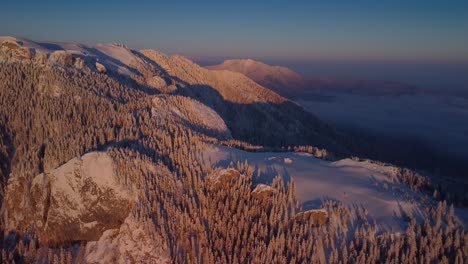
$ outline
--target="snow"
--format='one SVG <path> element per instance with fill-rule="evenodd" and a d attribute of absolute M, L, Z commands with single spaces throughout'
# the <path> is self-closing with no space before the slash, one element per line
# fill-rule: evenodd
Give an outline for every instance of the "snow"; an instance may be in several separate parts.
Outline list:
<path fill-rule="evenodd" d="M 345 159 L 334 162 L 324 161 L 302 153 L 252 153 L 223 146 L 208 145 L 203 152 L 203 156 L 215 166 L 226 167 L 232 162 L 243 161 L 247 160 L 250 165 L 255 168 L 254 176 L 260 174 L 259 181 L 268 183 L 278 174 L 286 180 L 293 179 L 296 186 L 298 198 L 302 203 L 304 210 L 320 208 L 322 200 L 337 200 L 350 207 L 362 206 L 368 210 L 370 216 L 383 230 L 394 231 L 402 231 L 406 228 L 406 224 L 401 217 L 406 213 L 412 213 L 415 217 L 420 218 L 424 216 L 423 210 L 424 200 L 421 194 L 412 191 L 405 185 L 391 182 L 391 176 L 395 172 L 395 167 L 375 164 L 368 161 L 357 161 L 349 159 Z M 293 163 L 283 162 L 288 160 L 294 161 Z M 389 188 L 384 188 L 385 183 Z"/>
<path fill-rule="evenodd" d="M 162 244 L 162 238 L 148 236 L 144 223 L 138 221 L 129 215 L 119 229 L 114 229 L 106 230 L 98 241 L 88 242 L 86 246 L 86 262 L 89 263 L 170 263 L 170 256 L 168 251 L 166 245 Z"/>
<path fill-rule="evenodd" d="M 210 181 L 213 186 L 217 186 L 222 180 L 223 178 L 227 178 L 231 175 L 237 175 L 241 176 L 237 170 L 230 168 L 226 169 L 220 169 L 215 171 L 208 176 L 208 180 Z"/>
<path fill-rule="evenodd" d="M 303 77 L 297 73 L 288 68 L 279 66 L 274 66 L 268 65 L 262 62 L 257 61 L 250 59 L 241 59 L 237 60 L 225 60 L 222 64 L 211 66 L 204 67 L 211 70 L 221 71 L 224 70 L 235 72 L 238 72 L 243 74 L 255 81 L 261 84 L 274 80 L 280 84 L 284 84 L 291 83 L 295 84 L 303 82 Z"/>
<path fill-rule="evenodd" d="M 94 59 L 93 65 L 97 61 L 103 65 L 109 70 L 109 69 L 118 73 L 130 76 L 136 71 L 132 67 L 139 63 L 143 63 L 142 60 L 129 49 L 121 45 L 113 44 L 97 44 L 94 46 L 89 46 L 77 43 L 48 42 L 46 43 L 35 42 L 27 39 L 4 36 L 0 36 L 0 44 L 4 41 L 10 41 L 18 43 L 23 47 L 35 49 L 38 52 L 46 54 L 50 54 L 56 51 L 65 51 L 78 57 L 85 57 Z"/>
<path fill-rule="evenodd" d="M 94 47 L 104 54 L 112 58 L 117 59 L 121 62 L 126 65 L 129 65 L 134 62 L 139 60 L 130 50 L 124 47 L 115 45 L 116 44 L 98 44 Z"/>
<path fill-rule="evenodd" d="M 73 236 L 79 239 L 86 240 L 93 238 L 97 239 L 107 226 L 114 228 L 113 223 L 120 219 L 126 219 L 125 211 L 130 212 L 131 207 L 136 199 L 136 194 L 131 192 L 121 185 L 115 175 L 112 158 L 106 152 L 90 152 L 79 158 L 75 158 L 57 168 L 37 176 L 33 180 L 31 189 L 36 201 L 36 215 L 46 214 L 45 221 L 41 218 L 36 220 L 36 226 L 60 236 L 61 230 L 75 230 Z M 95 212 L 97 208 L 109 216 L 103 217 L 99 212 Z M 45 198 L 50 195 L 50 205 L 46 205 Z M 21 212 L 25 215 L 29 212 Z M 61 235 L 65 237 L 70 234 Z"/>
<path fill-rule="evenodd" d="M 112 158 L 108 154 L 100 152 L 92 152 L 86 154 L 80 158 L 75 158 L 54 170 L 50 175 L 50 178 L 53 194 L 61 195 L 71 202 L 77 205 L 77 208 L 81 208 L 82 204 L 81 200 L 83 199 L 80 192 L 80 188 L 88 182 L 86 181 L 90 181 L 100 190 L 111 190 L 114 195 L 121 198 L 132 197 L 132 195 L 119 184 L 114 174 Z M 90 192 L 86 195 L 92 195 Z"/>
<path fill-rule="evenodd" d="M 152 110 L 152 116 L 161 119 L 174 118 L 183 122 L 183 124 L 190 125 L 193 127 L 204 129 L 210 131 L 215 131 L 219 134 L 224 135 L 229 138 L 231 137 L 229 129 L 222 118 L 213 109 L 193 99 L 182 96 L 169 96 L 163 95 L 154 97 L 153 102 L 155 107 Z"/>
<path fill-rule="evenodd" d="M 266 184 L 264 184 L 260 183 L 259 185 L 258 183 L 253 191 L 253 193 L 261 193 L 265 191 L 270 191 L 275 190 L 272 187 Z"/>
<path fill-rule="evenodd" d="M 103 64 L 107 66 L 111 65 L 111 67 L 117 69 L 117 72 L 122 74 L 129 75 L 133 74 L 131 69 L 132 65 L 136 65 L 138 63 L 143 63 L 140 59 L 127 48 L 113 44 L 98 44 L 94 47 L 98 52 L 98 56 Z"/>
<path fill-rule="evenodd" d="M 241 73 L 264 87 L 266 87 L 273 91 L 283 95 L 297 90 L 304 86 L 305 82 L 305 79 L 297 73 L 285 67 L 275 66 L 271 66 L 261 62 L 250 59 L 243 59 L 239 60 L 225 60 L 222 64 L 205 67 L 207 69 L 220 73 L 226 71 Z"/>

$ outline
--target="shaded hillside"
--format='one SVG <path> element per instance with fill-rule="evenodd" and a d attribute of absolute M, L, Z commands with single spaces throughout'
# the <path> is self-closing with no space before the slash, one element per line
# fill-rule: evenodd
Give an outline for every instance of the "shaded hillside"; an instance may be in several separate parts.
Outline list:
<path fill-rule="evenodd" d="M 146 50 L 138 52 L 119 44 L 101 44 L 91 47 L 79 44 L 53 43 L 37 43 L 29 40 L 1 37 L 0 40 L 4 40 L 0 55 L 3 60 L 11 62 L 17 61 L 32 62 L 38 65 L 49 67 L 53 66 L 74 68 L 84 72 L 101 72 L 122 84 L 150 95 L 162 93 L 185 95 L 194 98 L 212 109 L 220 115 L 230 130 L 233 138 L 255 144 L 271 146 L 311 145 L 327 149 L 339 155 L 349 154 L 348 148 L 349 140 L 313 115 L 294 103 L 279 95 L 263 87 L 241 74 L 226 71 L 222 72 L 216 72 L 204 69 L 191 61 L 181 56 L 167 56 L 152 50 Z M 60 91 L 59 87 L 53 86 L 46 88 L 58 95 Z M 27 51 L 27 57 L 17 51 Z"/>
<path fill-rule="evenodd" d="M 346 139 L 332 128 L 298 105 L 259 85 L 243 75 L 238 73 L 226 71 L 213 71 L 207 70 L 180 56 L 167 56 L 152 50 L 144 50 L 140 52 L 159 66 L 170 76 L 180 82 L 177 92 L 195 98 L 215 110 L 223 118 L 230 129 L 234 138 L 246 141 L 255 144 L 274 146 L 303 145 L 313 145 L 328 149 L 339 154 L 347 153 Z"/>

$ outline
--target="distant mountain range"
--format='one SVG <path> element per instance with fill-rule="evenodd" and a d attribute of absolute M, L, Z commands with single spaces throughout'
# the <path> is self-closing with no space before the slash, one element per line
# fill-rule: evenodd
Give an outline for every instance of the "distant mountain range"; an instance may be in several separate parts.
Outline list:
<path fill-rule="evenodd" d="M 288 68 L 279 66 L 273 66 L 257 61 L 250 59 L 241 59 L 237 60 L 227 60 L 220 64 L 206 67 L 207 69 L 214 70 L 224 70 L 238 72 L 243 74 L 250 78 L 259 84 L 272 90 L 281 95 L 286 96 L 300 93 L 304 88 L 306 84 L 306 80 L 299 74 Z"/>
<path fill-rule="evenodd" d="M 266 87 L 279 94 L 289 98 L 302 97 L 307 94 L 328 93 L 342 93 L 364 95 L 374 96 L 383 95 L 394 95 L 411 94 L 421 90 L 416 86 L 399 82 L 380 80 L 360 80 L 345 78 L 330 78 L 326 77 L 320 78 L 306 78 L 294 71 L 288 68 L 279 66 L 274 66 L 250 59 L 239 59 L 237 60 L 227 60 L 220 64 L 206 67 L 208 69 L 221 71 L 222 70 L 242 73 L 264 87 Z"/>

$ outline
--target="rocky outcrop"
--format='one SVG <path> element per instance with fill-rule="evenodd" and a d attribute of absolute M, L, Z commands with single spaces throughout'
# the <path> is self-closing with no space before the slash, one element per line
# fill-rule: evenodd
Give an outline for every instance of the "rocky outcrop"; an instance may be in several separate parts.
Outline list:
<path fill-rule="evenodd" d="M 310 222 L 312 225 L 317 226 L 321 226 L 325 225 L 328 221 L 328 214 L 326 210 L 322 209 L 318 209 L 314 210 L 310 210 L 303 212 L 299 213 L 295 216 L 296 221 L 301 221 Z"/>
<path fill-rule="evenodd" d="M 228 188 L 230 187 L 232 182 L 242 176 L 240 172 L 237 170 L 230 168 L 229 169 L 225 169 L 217 170 L 212 173 L 208 176 L 207 177 L 207 181 L 209 189 L 213 189 Z"/>
<path fill-rule="evenodd" d="M 98 72 L 102 73 L 106 73 L 107 71 L 106 67 L 102 64 L 98 62 L 96 62 L 95 65 Z"/>
<path fill-rule="evenodd" d="M 16 41 L 13 39 L 3 41 L 0 45 L 0 62 L 12 63 L 14 62 L 33 63 L 37 65 L 41 65 L 58 66 L 64 67 L 75 66 L 76 68 L 83 69 L 86 67 L 84 60 L 80 58 L 74 58 L 72 54 L 64 50 L 60 50 L 47 52 L 41 51 L 35 48 L 31 47 L 23 47 L 21 41 Z"/>
<path fill-rule="evenodd" d="M 163 243 L 163 239 L 157 235 L 153 237 L 149 236 L 147 230 L 153 228 L 152 223 L 138 221 L 131 216 L 129 216 L 120 227 L 121 228 L 108 230 L 104 232 L 98 241 L 87 242 L 85 257 L 87 263 L 171 263 L 170 253 L 167 246 Z"/>
<path fill-rule="evenodd" d="M 7 225 L 10 230 L 26 231 L 30 228 L 34 228 L 41 242 L 51 244 L 74 240 L 85 241 L 98 240 L 105 230 L 118 228 L 129 214 L 136 199 L 135 195 L 124 188 L 119 182 L 115 174 L 111 157 L 107 153 L 93 152 L 85 155 L 80 158 L 75 158 L 63 165 L 49 172 L 37 175 L 28 186 L 20 177 L 10 179 L 5 199 L 6 214 L 5 212 Z M 21 197 L 29 197 L 26 199 L 18 199 Z"/>
<path fill-rule="evenodd" d="M 2 42 L 0 45 L 0 61 L 9 62 L 27 62 L 31 61 L 32 58 L 34 58 L 34 50 L 28 48 L 22 47 L 16 42 L 7 40 L 7 41 Z"/>
<path fill-rule="evenodd" d="M 84 60 L 80 58 L 76 58 L 74 64 L 75 67 L 79 69 L 83 69 L 87 66 L 86 65 Z"/>
<path fill-rule="evenodd" d="M 48 59 L 48 63 L 52 65 L 57 65 L 61 66 L 66 67 L 73 65 L 73 56 L 69 53 L 65 51 L 61 50 L 57 51 L 55 51 L 50 54 Z"/>
<path fill-rule="evenodd" d="M 276 190 L 272 187 L 268 185 L 264 184 L 258 184 L 252 192 L 252 197 L 253 197 L 261 202 L 261 204 L 265 205 L 270 204 L 272 196 L 276 193 Z"/>

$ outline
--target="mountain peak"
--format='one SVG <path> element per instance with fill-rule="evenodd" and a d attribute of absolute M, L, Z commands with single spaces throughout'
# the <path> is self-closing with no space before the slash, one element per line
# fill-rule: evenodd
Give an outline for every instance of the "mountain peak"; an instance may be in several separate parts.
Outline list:
<path fill-rule="evenodd" d="M 205 67 L 211 70 L 225 70 L 242 73 L 259 84 L 276 92 L 281 95 L 286 96 L 293 94 L 304 87 L 305 80 L 301 75 L 286 67 L 269 65 L 265 63 L 251 59 L 229 59 L 218 65 Z"/>

